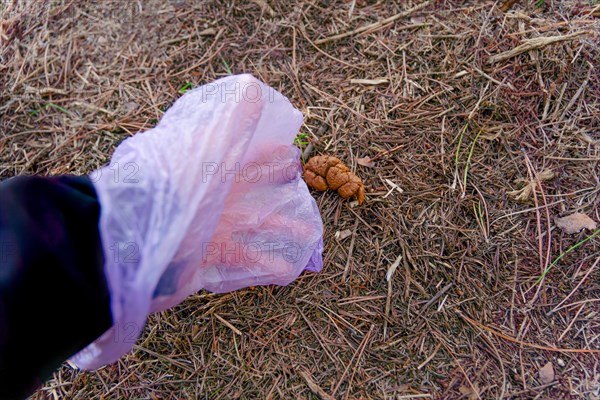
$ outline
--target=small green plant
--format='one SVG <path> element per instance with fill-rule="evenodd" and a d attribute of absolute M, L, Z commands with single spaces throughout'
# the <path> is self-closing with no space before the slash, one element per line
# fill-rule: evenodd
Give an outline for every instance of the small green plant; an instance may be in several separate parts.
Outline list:
<path fill-rule="evenodd" d="M 484 204 L 483 206 L 480 200 L 477 204 L 473 203 L 473 212 L 477 222 L 481 230 L 486 241 L 488 240 L 489 230 L 489 223 L 487 217 L 487 215 Z"/>
<path fill-rule="evenodd" d="M 178 92 L 181 94 L 183 94 L 188 91 L 192 89 L 193 88 L 193 84 L 191 83 L 186 83 L 180 88 Z"/>
<path fill-rule="evenodd" d="M 68 115 L 72 115 L 71 114 L 69 111 L 62 107 L 53 103 L 48 103 L 44 105 L 44 109 L 53 108 L 63 112 L 64 113 Z"/>
<path fill-rule="evenodd" d="M 297 147 L 308 145 L 309 143 L 307 139 L 308 138 L 308 134 L 306 133 L 299 133 L 294 140 L 294 145 L 299 146 Z"/>
<path fill-rule="evenodd" d="M 465 168 L 463 180 L 464 189 L 462 190 L 466 190 L 466 188 L 468 172 L 471 160 L 474 150 L 475 145 L 478 139 L 482 132 L 481 130 L 480 130 L 473 141 L 471 145 L 470 149 L 466 163 Z"/>
<path fill-rule="evenodd" d="M 542 280 L 553 267 L 567 254 L 579 247 L 599 234 L 600 234 L 600 228 L 592 234 L 569 248 L 558 256 L 547 268 L 536 281 L 535 285 L 539 284 Z"/>
<path fill-rule="evenodd" d="M 458 165 L 460 150 L 464 136 L 465 133 L 469 125 L 470 124 L 466 123 L 461 132 L 455 155 L 455 165 L 458 170 Z"/>
<path fill-rule="evenodd" d="M 229 65 L 226 60 L 225 60 L 222 56 L 221 59 L 228 74 L 229 75 L 233 75 L 233 73 Z"/>
<path fill-rule="evenodd" d="M 476 143 L 482 132 L 480 129 L 471 144 L 465 165 L 465 167 L 462 181 L 463 187 L 463 191 L 462 195 L 465 196 L 467 181 L 468 173 L 470 164 L 474 151 Z M 461 132 L 455 155 L 455 171 L 457 177 L 458 175 L 458 165 L 461 146 L 466 132 L 469 127 L 469 123 L 466 123 Z"/>
<path fill-rule="evenodd" d="M 545 4 L 545 0 L 537 0 L 535 6 L 536 8 L 540 8 L 544 6 Z"/>

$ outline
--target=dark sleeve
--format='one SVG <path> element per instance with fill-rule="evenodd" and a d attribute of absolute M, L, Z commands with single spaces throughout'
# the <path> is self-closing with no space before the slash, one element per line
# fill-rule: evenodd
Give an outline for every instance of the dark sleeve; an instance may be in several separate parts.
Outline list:
<path fill-rule="evenodd" d="M 98 226 L 100 207 L 93 185 L 87 177 L 64 176 L 52 178 L 34 177 L 18 177 L 0 182 L 0 399 L 25 398 L 44 382 L 67 359 L 105 332 L 111 325 L 109 294 L 103 271 L 103 257 Z"/>

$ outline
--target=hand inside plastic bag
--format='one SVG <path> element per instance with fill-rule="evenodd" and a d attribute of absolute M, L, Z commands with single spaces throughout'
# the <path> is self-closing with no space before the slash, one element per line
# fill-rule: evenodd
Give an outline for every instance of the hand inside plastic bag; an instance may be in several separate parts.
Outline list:
<path fill-rule="evenodd" d="M 202 289 L 222 293 L 250 286 L 275 284 L 288 285 L 305 269 L 317 272 L 322 268 L 322 222 L 315 202 L 301 177 L 300 152 L 292 143 L 302 123 L 302 116 L 284 96 L 248 74 L 224 78 L 186 93 L 168 110 L 155 128 L 127 139 L 117 147 L 110 165 L 91 174 L 102 207 L 100 225 L 105 260 L 105 270 L 111 295 L 112 328 L 71 360 L 81 367 L 89 370 L 115 361 L 130 349 L 140 334 L 148 314 L 176 305 L 190 294 Z"/>

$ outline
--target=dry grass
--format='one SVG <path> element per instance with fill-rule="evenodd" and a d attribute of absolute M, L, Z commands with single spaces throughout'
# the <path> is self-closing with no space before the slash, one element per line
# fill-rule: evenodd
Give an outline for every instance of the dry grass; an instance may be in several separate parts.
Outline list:
<path fill-rule="evenodd" d="M 184 1 L 112 2 L 77 1 L 21 2 L 4 14 L 0 77 L 0 175 L 85 173 L 107 162 L 119 140 L 154 125 L 185 83 L 202 84 L 228 73 L 251 72 L 287 95 L 306 115 L 304 130 L 317 153 L 335 155 L 353 167 L 369 189 L 365 207 L 352 207 L 333 193 L 315 193 L 325 224 L 325 269 L 320 275 L 306 274 L 289 287 L 263 287 L 222 295 L 200 292 L 172 310 L 152 316 L 136 349 L 117 363 L 95 372 L 78 372 L 65 365 L 33 398 L 139 398 L 162 399 L 191 398 L 223 399 L 240 398 L 406 399 L 411 398 L 600 398 L 600 364 L 597 351 L 600 347 L 600 235 L 564 254 L 537 286 L 538 277 L 564 252 L 593 233 L 567 235 L 554 228 L 553 217 L 580 210 L 599 222 L 600 98 L 600 54 L 598 5 L 591 1 L 545 0 L 540 8 L 521 0 L 506 14 L 489 2 L 431 1 L 425 7 L 387 23 L 377 23 L 419 4 L 415 2 L 327 1 L 192 2 Z M 552 180 L 537 183 L 528 203 L 517 203 L 507 193 L 520 187 L 513 181 L 532 178 L 548 168 L 556 174 Z M 550 360 L 553 364 L 556 379 L 544 384 L 537 373 Z M 372 168 L 356 165 L 361 157 L 377 158 Z M 529 42 L 531 48 L 493 58 Z M 348 229 L 352 235 L 337 240 L 334 233 Z M 344 32 L 352 32 L 342 39 L 322 40 Z M 534 41 L 541 37 L 559 37 L 566 40 Z M 389 284 L 384 277 L 396 260 Z"/>

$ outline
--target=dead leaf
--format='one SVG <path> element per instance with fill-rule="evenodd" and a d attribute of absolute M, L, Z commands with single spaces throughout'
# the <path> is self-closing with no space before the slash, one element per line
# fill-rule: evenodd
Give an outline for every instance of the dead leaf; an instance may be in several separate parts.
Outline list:
<path fill-rule="evenodd" d="M 544 384 L 548 384 L 554 381 L 555 375 L 552 363 L 551 362 L 547 362 L 538 372 L 540 381 Z"/>
<path fill-rule="evenodd" d="M 473 384 L 473 386 L 465 386 L 463 385 L 459 387 L 459 390 L 462 395 L 466 396 L 468 400 L 472 400 L 479 399 L 479 388 L 477 384 Z"/>
<path fill-rule="evenodd" d="M 544 170 L 536 174 L 536 180 L 538 180 L 542 182 L 549 181 L 555 177 L 554 171 L 547 169 Z M 520 178 L 515 180 L 516 183 L 529 184 L 530 182 L 531 184 L 530 179 Z"/>
<path fill-rule="evenodd" d="M 127 113 L 132 112 L 139 108 L 139 104 L 135 102 L 131 101 L 123 103 L 122 107 L 125 112 Z"/>
<path fill-rule="evenodd" d="M 335 238 L 339 240 L 343 240 L 344 239 L 352 234 L 352 230 L 348 229 L 341 231 L 336 231 L 335 236 Z"/>
<path fill-rule="evenodd" d="M 530 196 L 532 193 L 532 185 L 529 185 L 529 184 L 522 188 L 522 189 L 509 192 L 508 194 L 516 200 L 516 201 L 521 202 L 525 202 L 529 200 Z"/>
<path fill-rule="evenodd" d="M 572 234 L 577 233 L 584 229 L 587 229 L 592 231 L 597 228 L 596 222 L 586 215 L 581 213 L 576 213 L 560 218 L 556 218 L 555 221 L 556 226 L 568 234 Z"/>
<path fill-rule="evenodd" d="M 426 17 L 423 15 L 419 15 L 421 16 L 414 16 L 410 18 L 410 22 L 413 24 L 424 24 L 426 21 Z"/>
<path fill-rule="evenodd" d="M 521 189 L 507 193 L 517 201 L 522 202 L 528 201 L 533 192 L 534 188 L 537 188 L 537 182 L 532 182 L 528 179 L 520 178 L 515 180 L 515 183 L 519 184 L 524 185 Z M 546 169 L 537 174 L 536 175 L 536 181 L 543 182 L 548 181 L 554 178 L 556 176 L 552 170 Z"/>
<path fill-rule="evenodd" d="M 364 157 L 362 158 L 357 158 L 356 160 L 359 165 L 367 167 L 374 167 L 374 162 L 371 161 L 370 157 Z"/>

